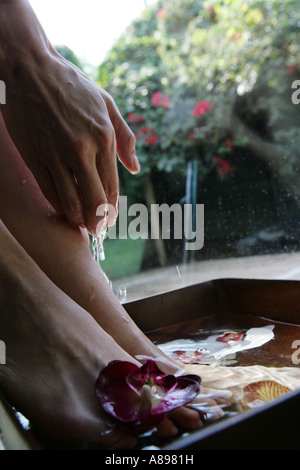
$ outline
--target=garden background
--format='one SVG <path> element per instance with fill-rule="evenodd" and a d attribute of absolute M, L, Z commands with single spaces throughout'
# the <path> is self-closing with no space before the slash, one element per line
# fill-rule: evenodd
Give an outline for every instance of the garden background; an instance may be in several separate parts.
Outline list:
<path fill-rule="evenodd" d="M 95 81 L 113 96 L 123 116 L 135 134 L 137 141 L 137 153 L 141 166 L 140 175 L 132 176 L 119 164 L 121 195 L 128 196 L 128 205 L 136 203 L 153 204 L 196 203 L 205 205 L 205 241 L 202 250 L 191 252 L 184 251 L 184 240 L 169 239 L 105 240 L 104 245 L 106 258 L 102 265 L 105 272 L 112 280 L 161 266 L 169 266 L 206 260 L 274 253 L 287 253 L 299 250 L 300 219 L 300 159 L 299 106 L 291 101 L 293 81 L 300 79 L 300 21 L 299 2 L 295 0 L 225 0 L 221 1 L 183 0 L 162 0 L 144 11 L 117 40 L 104 61 L 96 69 L 87 71 Z M 58 51 L 85 71 L 85 66 L 67 46 L 57 46 Z"/>

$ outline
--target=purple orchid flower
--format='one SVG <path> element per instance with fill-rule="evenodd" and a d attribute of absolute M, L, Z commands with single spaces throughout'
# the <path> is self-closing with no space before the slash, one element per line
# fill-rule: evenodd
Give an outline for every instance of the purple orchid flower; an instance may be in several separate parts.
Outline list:
<path fill-rule="evenodd" d="M 165 373 L 159 369 L 154 360 L 147 359 L 145 363 L 140 367 L 130 362 L 124 361 L 112 361 L 100 372 L 95 387 L 97 399 L 104 410 L 128 428 L 133 430 L 146 431 L 158 425 L 163 418 L 165 414 L 192 401 L 199 394 L 201 380 L 199 376 L 193 375 L 188 375 L 177 377 Z"/>

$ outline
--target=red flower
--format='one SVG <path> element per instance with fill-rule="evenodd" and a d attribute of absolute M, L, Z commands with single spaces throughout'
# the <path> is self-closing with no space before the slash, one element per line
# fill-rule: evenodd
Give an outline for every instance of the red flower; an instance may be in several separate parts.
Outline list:
<path fill-rule="evenodd" d="M 132 112 L 128 114 L 128 121 L 132 123 L 133 122 L 135 121 L 135 114 Z"/>
<path fill-rule="evenodd" d="M 209 7 L 208 10 L 210 17 L 212 20 L 213 21 L 215 22 L 217 17 L 214 7 Z"/>
<path fill-rule="evenodd" d="M 144 117 L 141 115 L 134 116 L 136 115 L 132 112 L 128 114 L 128 121 L 131 123 L 136 122 L 140 122 L 144 121 Z"/>
<path fill-rule="evenodd" d="M 152 131 L 153 131 L 153 127 L 151 126 L 147 126 L 149 127 L 142 127 L 140 130 L 142 134 L 146 134 Z"/>
<path fill-rule="evenodd" d="M 232 139 L 228 138 L 226 140 L 226 147 L 230 150 L 232 150 L 234 147 Z"/>
<path fill-rule="evenodd" d="M 290 64 L 292 65 L 288 65 L 287 68 L 287 74 L 290 75 L 294 75 L 294 72 L 295 74 L 297 68 L 296 64 Z"/>
<path fill-rule="evenodd" d="M 231 164 L 228 160 L 224 160 L 222 159 L 218 156 L 215 156 L 212 158 L 214 162 L 218 167 L 218 174 L 219 178 L 223 178 L 225 176 L 233 176 L 233 168 Z"/>
<path fill-rule="evenodd" d="M 151 134 L 151 135 L 145 138 L 144 137 L 144 142 L 149 144 L 149 145 L 153 146 L 157 144 L 157 139 L 158 141 L 159 135 L 157 134 Z"/>
<path fill-rule="evenodd" d="M 161 8 L 158 10 L 156 15 L 158 19 L 164 18 L 163 17 L 165 14 L 165 9 Z"/>
<path fill-rule="evenodd" d="M 193 109 L 192 114 L 196 117 L 198 117 L 210 110 L 212 106 L 211 103 L 208 102 L 204 100 L 202 100 L 197 103 Z"/>
<path fill-rule="evenodd" d="M 170 98 L 166 96 L 159 92 L 157 92 L 152 95 L 151 100 L 154 107 L 158 107 L 169 108 L 170 104 Z"/>
<path fill-rule="evenodd" d="M 150 429 L 158 425 L 163 418 L 165 414 L 192 401 L 199 394 L 201 378 L 195 375 L 188 375 L 180 377 L 169 375 L 161 371 L 153 360 L 147 359 L 144 365 L 140 367 L 130 362 L 124 361 L 112 361 L 100 373 L 95 386 L 97 399 L 104 410 L 113 417 L 131 429 L 139 430 L 145 430 Z"/>

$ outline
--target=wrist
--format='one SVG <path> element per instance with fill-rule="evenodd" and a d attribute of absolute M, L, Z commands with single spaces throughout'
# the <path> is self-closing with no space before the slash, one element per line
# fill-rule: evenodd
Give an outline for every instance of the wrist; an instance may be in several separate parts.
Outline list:
<path fill-rule="evenodd" d="M 47 37 L 35 14 L 27 0 L 18 0 L 4 1 L 0 0 L 0 61 L 1 79 L 9 79 L 12 71 L 20 64 L 29 63 L 32 61 L 39 63 L 49 54 L 53 53 L 53 49 Z"/>

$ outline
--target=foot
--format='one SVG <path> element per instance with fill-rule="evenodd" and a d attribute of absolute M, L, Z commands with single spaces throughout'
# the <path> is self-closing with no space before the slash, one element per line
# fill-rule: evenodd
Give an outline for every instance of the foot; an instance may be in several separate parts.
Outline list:
<path fill-rule="evenodd" d="M 102 412 L 96 400 L 94 388 L 97 376 L 102 368 L 115 359 L 134 362 L 138 362 L 126 352 L 105 332 L 101 328 L 90 315 L 60 290 L 50 281 L 3 227 L 0 222 L 0 243 L 5 249 L 0 261 L 0 325 L 1 339 L 6 345 L 6 365 L 0 365 L 0 386 L 8 401 L 25 415 L 34 427 L 57 439 L 73 441 L 97 442 L 109 447 L 124 448 L 135 447 L 136 438 L 120 429 Z M 177 423 L 183 424 L 186 429 L 194 429 L 199 426 L 199 416 L 197 412 L 181 408 L 167 416 L 158 428 L 158 434 L 162 436 L 174 436 L 177 432 Z"/>
<path fill-rule="evenodd" d="M 114 359 L 133 361 L 97 324 L 88 313 L 83 310 L 46 278 L 25 253 L 10 250 L 14 245 L 9 239 L 10 245 L 0 263 L 0 325 L 1 339 L 6 345 L 6 364 L 0 365 L 0 386 L 8 401 L 26 416 L 34 427 L 53 437 L 64 440 L 97 442 L 107 446 L 125 448 L 135 446 L 136 438 L 118 429 L 100 409 L 95 396 L 94 386 L 98 373 L 109 362 Z M 1 242 L 6 240 L 1 230 L 0 236 Z"/>

